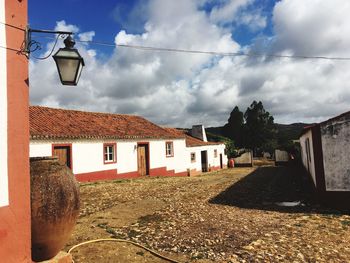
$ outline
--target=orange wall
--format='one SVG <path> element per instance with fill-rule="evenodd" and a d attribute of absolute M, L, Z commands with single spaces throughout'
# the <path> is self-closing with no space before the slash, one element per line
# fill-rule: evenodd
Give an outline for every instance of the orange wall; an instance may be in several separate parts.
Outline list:
<path fill-rule="evenodd" d="M 31 262 L 30 215 L 30 189 L 29 166 L 29 147 L 28 88 L 28 62 L 25 56 L 20 55 L 13 51 L 7 49 L 7 92 L 8 114 L 8 174 L 9 202 L 8 206 L 0 207 L 0 262 Z M 5 0 L 5 11 L 6 23 L 18 26 L 24 28 L 27 24 L 27 0 Z M 6 27 L 6 39 L 8 48 L 12 48 L 19 49 L 24 39 L 24 32 L 10 27 Z"/>

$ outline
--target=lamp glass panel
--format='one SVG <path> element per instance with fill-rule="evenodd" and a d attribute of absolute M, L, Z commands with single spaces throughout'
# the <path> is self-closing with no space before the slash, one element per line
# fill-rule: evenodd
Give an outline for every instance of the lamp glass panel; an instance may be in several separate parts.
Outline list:
<path fill-rule="evenodd" d="M 76 50 L 72 49 L 60 49 L 56 54 L 55 56 L 62 57 L 67 57 L 78 58 L 80 57 L 78 53 L 77 54 Z"/>
<path fill-rule="evenodd" d="M 78 74 L 77 72 L 76 82 L 78 82 L 79 81 L 83 66 L 83 63 L 79 63 Z"/>
<path fill-rule="evenodd" d="M 57 62 L 57 66 L 60 73 L 62 82 L 76 82 L 75 78 L 79 66 L 82 67 L 78 64 L 80 64 L 80 60 L 76 59 L 60 58 L 56 58 Z"/>

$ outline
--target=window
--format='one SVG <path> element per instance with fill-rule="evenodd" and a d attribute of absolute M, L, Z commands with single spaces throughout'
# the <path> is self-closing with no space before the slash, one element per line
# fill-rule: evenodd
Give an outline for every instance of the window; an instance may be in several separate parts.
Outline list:
<path fill-rule="evenodd" d="M 114 143 L 108 143 L 104 144 L 104 162 L 105 164 L 114 163 L 116 162 L 116 144 Z"/>
<path fill-rule="evenodd" d="M 214 149 L 214 158 L 217 158 L 218 154 L 217 149 Z"/>
<path fill-rule="evenodd" d="M 191 159 L 191 162 L 195 162 L 196 160 L 196 155 L 193 151 L 190 155 Z"/>
<path fill-rule="evenodd" d="M 173 142 L 166 142 L 166 157 L 173 157 L 174 155 L 173 146 Z"/>

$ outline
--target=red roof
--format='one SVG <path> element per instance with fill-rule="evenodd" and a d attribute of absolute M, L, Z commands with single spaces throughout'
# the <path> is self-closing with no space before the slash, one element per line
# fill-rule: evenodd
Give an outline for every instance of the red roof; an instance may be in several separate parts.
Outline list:
<path fill-rule="evenodd" d="M 173 128 L 165 128 L 168 132 L 178 136 L 183 135 L 187 136 L 186 137 L 186 147 L 195 147 L 200 146 L 215 145 L 219 145 L 224 143 L 218 142 L 206 142 L 192 136 L 185 130 L 181 130 Z"/>
<path fill-rule="evenodd" d="M 30 126 L 30 135 L 32 139 L 59 139 L 70 138 L 74 139 L 79 138 L 114 138 L 119 139 L 148 138 L 169 139 L 186 138 L 183 134 L 181 135 L 170 133 L 165 129 L 141 117 L 131 115 L 89 112 L 71 110 L 57 109 L 38 106 L 30 106 L 29 110 Z"/>

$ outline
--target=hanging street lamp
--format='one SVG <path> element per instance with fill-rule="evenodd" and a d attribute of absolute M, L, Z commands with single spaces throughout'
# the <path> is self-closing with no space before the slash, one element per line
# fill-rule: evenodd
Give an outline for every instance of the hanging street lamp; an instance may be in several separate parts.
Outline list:
<path fill-rule="evenodd" d="M 83 66 L 85 66 L 84 59 L 80 55 L 77 49 L 73 48 L 75 44 L 75 42 L 70 35 L 64 40 L 65 48 L 60 48 L 54 56 L 53 54 L 53 59 L 55 60 L 62 85 L 77 85 L 82 71 Z"/>
<path fill-rule="evenodd" d="M 74 48 L 75 42 L 71 36 L 73 34 L 72 32 L 60 31 L 42 30 L 34 29 L 27 27 L 25 34 L 25 47 L 23 53 L 29 58 L 30 53 L 35 51 L 41 48 L 39 42 L 31 40 L 31 35 L 33 32 L 38 33 L 53 34 L 57 34 L 56 42 L 51 52 L 48 56 L 41 58 L 36 59 L 47 59 L 52 53 L 54 49 L 58 39 L 58 37 L 62 36 L 67 35 L 66 39 L 64 40 L 65 48 L 60 48 L 53 57 L 56 63 L 57 68 L 59 75 L 60 80 L 63 85 L 69 85 L 76 86 L 79 80 L 82 70 L 85 65 L 84 60 L 79 53 L 77 49 Z"/>

